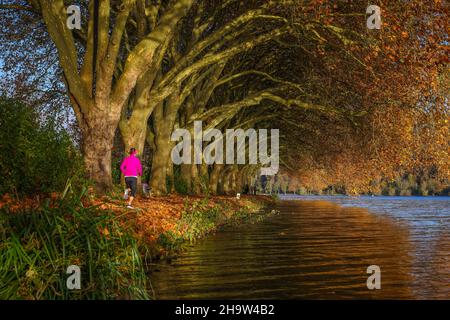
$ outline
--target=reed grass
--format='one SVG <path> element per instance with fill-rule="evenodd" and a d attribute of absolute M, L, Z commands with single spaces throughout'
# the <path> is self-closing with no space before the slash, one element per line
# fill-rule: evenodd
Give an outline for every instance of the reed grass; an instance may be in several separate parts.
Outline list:
<path fill-rule="evenodd" d="M 47 202 L 37 209 L 12 212 L 6 208 L 0 209 L 0 299 L 149 299 L 147 279 L 137 244 L 128 228 L 116 214 L 92 206 L 84 207 L 81 201 L 86 192 L 85 188 L 77 194 L 68 195 L 67 187 L 62 198 L 56 206 L 52 206 Z M 78 265 L 81 269 L 81 290 L 68 290 L 66 283 L 68 276 L 66 271 L 69 265 Z"/>

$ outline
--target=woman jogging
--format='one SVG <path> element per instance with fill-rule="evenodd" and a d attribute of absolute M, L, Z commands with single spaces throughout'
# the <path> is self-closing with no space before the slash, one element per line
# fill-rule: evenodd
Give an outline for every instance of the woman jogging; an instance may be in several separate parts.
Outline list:
<path fill-rule="evenodd" d="M 137 177 L 142 175 L 142 168 L 140 160 L 137 157 L 137 152 L 135 148 L 131 148 L 129 152 L 129 156 L 124 159 L 120 167 L 121 171 L 125 177 L 126 187 L 124 195 L 124 199 L 127 200 L 129 197 L 127 208 L 133 209 L 132 203 L 136 195 L 137 187 Z"/>

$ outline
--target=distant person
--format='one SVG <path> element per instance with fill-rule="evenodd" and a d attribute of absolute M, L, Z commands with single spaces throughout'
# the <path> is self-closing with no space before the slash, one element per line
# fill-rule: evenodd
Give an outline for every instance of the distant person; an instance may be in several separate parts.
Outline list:
<path fill-rule="evenodd" d="M 126 188 L 124 194 L 124 199 L 128 201 L 127 208 L 134 209 L 131 204 L 136 196 L 137 188 L 137 180 L 138 176 L 142 176 L 142 166 L 140 161 L 137 157 L 137 151 L 135 148 L 131 148 L 129 152 L 129 156 L 124 159 L 120 167 L 120 169 L 123 174 L 125 178 Z"/>

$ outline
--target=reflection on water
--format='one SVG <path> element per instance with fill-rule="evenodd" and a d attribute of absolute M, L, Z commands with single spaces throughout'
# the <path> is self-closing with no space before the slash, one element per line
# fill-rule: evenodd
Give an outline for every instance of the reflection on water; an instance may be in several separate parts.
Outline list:
<path fill-rule="evenodd" d="M 297 197 L 304 201 L 282 201 L 278 207 L 281 213 L 260 223 L 231 228 L 209 237 L 191 248 L 170 264 L 161 264 L 151 277 L 157 299 L 293 299 L 300 298 L 323 299 L 374 298 L 378 299 L 395 298 L 450 298 L 450 198 L 433 199 L 392 197 L 387 198 L 311 197 Z M 368 290 L 366 284 L 368 275 L 365 270 L 371 265 L 378 265 L 381 269 L 381 290 Z"/>

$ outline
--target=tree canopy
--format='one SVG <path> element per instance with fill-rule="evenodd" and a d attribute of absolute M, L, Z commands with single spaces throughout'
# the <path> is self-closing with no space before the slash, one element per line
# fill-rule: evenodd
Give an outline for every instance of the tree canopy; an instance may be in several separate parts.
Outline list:
<path fill-rule="evenodd" d="M 111 0 L 93 1 L 31 0 L 12 5 L 0 5 L 1 21 L 4 31 L 1 36 L 4 80 L 0 84 L 2 92 L 48 110 L 70 110 L 75 118 L 87 174 L 101 191 L 112 186 L 112 150 L 120 139 L 120 148 L 135 147 L 149 155 L 150 185 L 156 194 L 174 191 L 175 175 L 180 176 L 190 192 L 235 192 L 255 183 L 260 166 L 251 164 L 198 164 L 174 166 L 169 155 L 175 143 L 169 138 L 176 127 L 194 131 L 194 121 L 202 120 L 206 128 L 216 128 L 222 131 L 233 128 L 280 129 L 280 161 L 283 172 L 300 185 L 313 189 L 323 189 L 330 185 L 341 186 L 349 193 L 371 192 L 375 186 L 374 181 L 388 180 L 407 173 L 416 174 L 426 172 L 441 180 L 449 179 L 448 68 L 448 8 L 443 1 L 392 1 L 382 4 L 382 29 L 367 29 L 367 1 L 292 0 L 151 0 Z M 67 28 L 67 7 L 71 4 L 79 5 L 82 13 L 81 30 Z"/>

